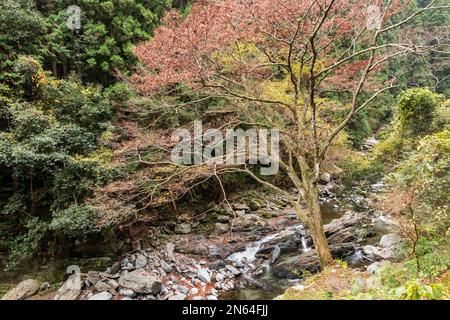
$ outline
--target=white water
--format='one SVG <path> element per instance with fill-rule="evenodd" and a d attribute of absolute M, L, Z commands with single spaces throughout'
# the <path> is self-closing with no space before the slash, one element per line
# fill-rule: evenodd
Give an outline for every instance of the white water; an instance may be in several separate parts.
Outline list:
<path fill-rule="evenodd" d="M 311 248 L 307 246 L 306 238 L 303 236 L 302 235 L 301 240 L 302 248 L 303 252 L 307 252 L 311 251 Z"/>
<path fill-rule="evenodd" d="M 240 265 L 244 264 L 244 263 L 251 266 L 256 259 L 256 254 L 260 248 L 262 244 L 263 244 L 274 239 L 278 234 L 279 233 L 277 233 L 265 237 L 258 241 L 250 243 L 246 245 L 246 249 L 244 251 L 236 252 L 230 255 L 226 260 L 230 261 L 234 261 Z"/>

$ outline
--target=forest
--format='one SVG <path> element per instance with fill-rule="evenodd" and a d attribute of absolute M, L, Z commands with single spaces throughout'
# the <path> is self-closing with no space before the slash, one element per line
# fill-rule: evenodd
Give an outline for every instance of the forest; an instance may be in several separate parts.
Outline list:
<path fill-rule="evenodd" d="M 0 300 L 450 300 L 450 125 L 450 4 L 442 0 L 0 0 Z"/>

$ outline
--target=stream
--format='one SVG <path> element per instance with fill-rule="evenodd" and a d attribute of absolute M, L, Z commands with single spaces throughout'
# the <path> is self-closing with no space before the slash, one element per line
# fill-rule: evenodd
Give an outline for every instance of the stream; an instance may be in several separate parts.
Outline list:
<path fill-rule="evenodd" d="M 289 287 L 301 282 L 301 279 L 282 279 L 274 275 L 272 271 L 270 261 L 266 259 L 262 262 L 256 275 L 252 272 L 256 266 L 258 259 L 257 254 L 262 245 L 276 238 L 281 233 L 279 232 L 264 237 L 260 240 L 247 244 L 245 250 L 234 253 L 227 258 L 226 261 L 233 262 L 238 265 L 245 265 L 249 267 L 243 269 L 243 281 L 240 286 L 234 290 L 222 294 L 220 298 L 226 300 L 270 300 L 281 294 Z M 337 205 L 331 201 L 321 204 L 322 216 L 324 225 L 329 223 L 334 219 L 342 217 L 346 210 Z M 297 252 L 285 253 L 281 253 L 278 261 L 288 259 L 299 255 L 299 253 L 312 251 L 314 249 L 308 245 L 305 237 L 301 235 L 301 246 Z M 362 251 L 358 248 L 352 255 L 348 257 L 348 261 L 364 261 Z M 364 244 L 377 243 L 382 235 L 380 231 L 364 240 Z M 303 224 L 297 224 L 282 231 L 299 229 L 304 230 Z"/>

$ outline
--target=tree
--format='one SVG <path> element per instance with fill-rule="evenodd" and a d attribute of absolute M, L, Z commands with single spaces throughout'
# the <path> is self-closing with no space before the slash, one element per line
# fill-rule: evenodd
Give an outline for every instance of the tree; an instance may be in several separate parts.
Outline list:
<path fill-rule="evenodd" d="M 377 82 L 377 73 L 389 59 L 411 53 L 420 53 L 426 51 L 426 47 L 399 40 L 394 42 L 382 41 L 405 23 L 412 20 L 422 12 L 436 8 L 445 8 L 434 1 L 400 21 L 395 19 L 397 15 L 408 4 L 398 1 L 339 1 L 294 1 L 282 0 L 272 1 L 262 0 L 248 1 L 226 0 L 222 1 L 200 1 L 194 4 L 188 16 L 184 19 L 175 11 L 168 13 L 164 19 L 164 25 L 156 29 L 154 39 L 138 46 L 134 52 L 148 69 L 132 77 L 136 88 L 146 95 L 155 95 L 178 84 L 183 84 L 206 95 L 225 98 L 231 104 L 236 100 L 242 102 L 238 112 L 245 122 L 260 123 L 268 127 L 277 128 L 282 132 L 281 142 L 284 150 L 280 157 L 280 165 L 299 192 L 298 198 L 292 201 L 300 218 L 306 223 L 311 233 L 321 266 L 325 266 L 333 262 L 323 228 L 319 202 L 318 182 L 328 153 L 336 138 L 355 116 L 382 93 L 394 87 L 392 78 L 386 87 Z M 336 107 L 348 107 L 345 119 L 336 123 L 324 120 L 324 113 Z M 290 197 L 288 192 L 257 176 L 250 169 L 242 169 L 260 182 Z M 370 17 L 362 13 L 368 12 L 368 6 L 378 4 Z M 329 98 L 329 92 L 338 93 L 340 102 Z M 302 210 L 301 201 L 306 202 L 307 210 Z"/>

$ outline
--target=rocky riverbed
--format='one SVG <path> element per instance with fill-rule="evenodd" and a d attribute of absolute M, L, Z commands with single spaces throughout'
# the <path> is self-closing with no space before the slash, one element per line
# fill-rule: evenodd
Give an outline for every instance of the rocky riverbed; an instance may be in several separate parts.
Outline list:
<path fill-rule="evenodd" d="M 308 230 L 301 224 L 292 208 L 288 206 L 289 200 L 277 196 L 271 198 L 238 200 L 229 208 L 220 208 L 212 212 L 209 217 L 201 216 L 171 224 L 174 232 L 164 232 L 168 226 L 162 227 L 161 238 L 157 245 L 132 252 L 115 261 L 103 257 L 107 268 L 98 270 L 81 270 L 76 266 L 67 269 L 73 273 L 61 287 L 47 298 L 66 300 L 79 299 L 102 300 L 128 300 L 132 299 L 147 300 L 207 300 L 241 298 L 246 299 L 273 298 L 290 285 L 301 281 L 304 274 L 318 271 L 319 266 Z M 377 261 L 393 258 L 395 248 L 400 240 L 394 235 L 383 236 L 379 245 L 375 245 L 380 235 L 392 222 L 378 212 L 371 210 L 358 212 L 336 205 L 332 182 L 326 181 L 321 187 L 323 212 L 326 234 L 334 258 L 345 260 L 352 266 L 363 268 L 372 263 L 369 268 L 375 269 Z M 39 292 L 43 294 L 48 290 L 49 284 L 38 284 L 34 279 L 20 284 L 3 298 L 27 298 Z"/>

